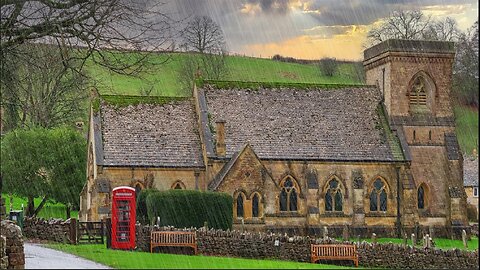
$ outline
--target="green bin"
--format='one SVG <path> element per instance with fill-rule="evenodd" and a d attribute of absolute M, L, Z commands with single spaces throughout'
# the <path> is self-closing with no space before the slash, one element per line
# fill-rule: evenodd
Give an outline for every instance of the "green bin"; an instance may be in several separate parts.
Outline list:
<path fill-rule="evenodd" d="M 10 220 L 15 221 L 18 226 L 22 229 L 23 229 L 24 218 L 23 217 L 23 211 L 10 211 L 9 218 Z"/>

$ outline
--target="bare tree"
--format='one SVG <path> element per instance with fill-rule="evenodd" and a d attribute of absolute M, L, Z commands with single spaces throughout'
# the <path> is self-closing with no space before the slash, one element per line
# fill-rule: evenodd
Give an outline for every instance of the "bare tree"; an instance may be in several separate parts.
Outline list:
<path fill-rule="evenodd" d="M 478 20 L 467 31 L 459 36 L 456 46 L 456 58 L 453 77 L 453 85 L 452 89 L 459 102 L 468 105 L 474 106 L 478 109 L 479 101 L 479 51 L 478 28 Z"/>
<path fill-rule="evenodd" d="M 338 66 L 338 64 L 336 58 L 321 58 L 319 62 L 319 66 L 320 70 L 324 76 L 328 76 L 331 77 L 336 73 Z"/>
<path fill-rule="evenodd" d="M 170 31 L 172 20 L 161 12 L 161 4 L 146 6 L 144 1 L 116 0 L 1 0 L 0 5 L 0 14 L 2 18 L 0 25 L 1 40 L 0 47 L 3 58 L 19 45 L 28 42 L 50 42 L 44 37 L 50 37 L 59 46 L 68 48 L 70 52 L 74 48 L 79 49 L 74 53 L 68 53 L 64 50 L 63 58 L 70 57 L 83 60 L 90 59 L 99 64 L 105 66 L 118 73 L 133 74 L 138 71 L 147 54 L 143 50 L 156 50 L 168 47 L 172 31 Z M 139 54 L 133 54 L 128 59 L 124 56 L 114 52 L 126 49 L 139 50 Z"/>
<path fill-rule="evenodd" d="M 201 53 L 214 53 L 214 54 L 223 52 L 225 47 L 225 40 L 223 32 L 220 26 L 208 16 L 196 16 L 190 21 L 184 29 L 182 33 L 183 46 L 188 50 L 192 50 Z"/>
<path fill-rule="evenodd" d="M 369 31 L 367 37 L 371 45 L 381 42 L 388 39 L 421 39 L 430 22 L 430 17 L 425 15 L 420 11 L 414 10 L 412 11 L 394 11 L 380 26 Z"/>
<path fill-rule="evenodd" d="M 220 26 L 209 17 L 204 16 L 202 17 L 195 17 L 187 23 L 186 27 L 181 34 L 184 48 L 188 53 L 184 55 L 178 75 L 179 80 L 185 95 L 189 95 L 194 83 L 195 76 L 200 76 L 204 78 L 217 80 L 228 74 L 228 69 L 226 61 L 226 45 L 224 36 Z"/>
<path fill-rule="evenodd" d="M 18 125 L 22 127 L 41 127 L 48 128 L 60 125 L 66 123 L 71 123 L 77 119 L 82 117 L 83 105 L 86 101 L 88 94 L 87 89 L 87 81 L 86 76 L 75 70 L 76 65 L 72 59 L 69 64 L 63 65 L 62 60 L 61 51 L 58 47 L 46 44 L 25 44 L 16 48 L 17 50 L 28 51 L 35 51 L 34 55 L 19 53 L 17 58 L 7 61 L 10 63 L 15 62 L 16 66 L 15 75 L 15 84 L 10 85 L 8 89 L 2 87 L 2 97 L 5 92 L 9 95 L 9 99 L 2 99 L 2 106 L 6 105 L 8 109 L 13 103 L 15 109 L 11 113 L 16 115 L 15 118 L 19 120 Z M 28 59 L 22 58 L 26 55 L 30 56 Z"/>
<path fill-rule="evenodd" d="M 458 29 L 458 25 L 456 20 L 450 17 L 446 17 L 445 19 L 441 20 L 434 21 L 429 24 L 425 30 L 423 34 L 423 39 L 431 40 L 452 41 L 456 41 L 461 33 L 462 32 Z"/>

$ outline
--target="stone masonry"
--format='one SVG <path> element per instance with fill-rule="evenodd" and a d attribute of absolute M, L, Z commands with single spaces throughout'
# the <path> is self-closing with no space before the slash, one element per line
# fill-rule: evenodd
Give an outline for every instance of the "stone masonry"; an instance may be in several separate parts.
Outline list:
<path fill-rule="evenodd" d="M 24 249 L 23 238 L 22 233 L 20 227 L 13 222 L 8 220 L 2 220 L 0 227 L 1 231 L 0 240 L 0 255 L 1 259 L 0 266 L 1 269 L 24 269 L 25 261 Z M 8 258 L 8 261 L 5 259 Z"/>

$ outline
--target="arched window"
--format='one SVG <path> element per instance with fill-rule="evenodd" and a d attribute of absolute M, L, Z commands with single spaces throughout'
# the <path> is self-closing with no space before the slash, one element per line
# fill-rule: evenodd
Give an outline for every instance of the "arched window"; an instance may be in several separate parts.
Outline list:
<path fill-rule="evenodd" d="M 186 189 L 185 185 L 182 181 L 178 180 L 179 181 L 174 182 L 171 187 L 171 189 L 182 190 L 182 189 Z"/>
<path fill-rule="evenodd" d="M 425 185 L 423 184 L 421 185 L 420 185 L 417 191 L 417 203 L 418 209 L 425 209 L 426 207 L 426 194 L 427 190 Z"/>
<path fill-rule="evenodd" d="M 259 201 L 260 199 L 258 194 L 256 193 L 255 192 L 252 198 L 252 217 L 259 217 L 259 205 L 260 205 Z"/>
<path fill-rule="evenodd" d="M 243 193 L 239 193 L 237 196 L 236 203 L 236 216 L 239 217 L 244 217 L 244 195 Z"/>
<path fill-rule="evenodd" d="M 298 209 L 298 192 L 293 179 L 289 177 L 285 179 L 281 185 L 280 202 L 280 211 L 297 211 Z"/>
<path fill-rule="evenodd" d="M 424 77 L 422 76 L 418 76 L 414 81 L 412 86 L 410 90 L 409 101 L 410 99 L 410 106 L 415 107 L 425 106 L 426 109 L 427 101 L 426 83 Z"/>
<path fill-rule="evenodd" d="M 387 211 L 387 188 L 385 183 L 379 178 L 374 181 L 372 191 L 371 189 L 370 198 L 370 211 Z"/>
<path fill-rule="evenodd" d="M 329 181 L 325 195 L 325 211 L 343 211 L 343 196 L 339 181 L 337 179 L 333 179 Z"/>

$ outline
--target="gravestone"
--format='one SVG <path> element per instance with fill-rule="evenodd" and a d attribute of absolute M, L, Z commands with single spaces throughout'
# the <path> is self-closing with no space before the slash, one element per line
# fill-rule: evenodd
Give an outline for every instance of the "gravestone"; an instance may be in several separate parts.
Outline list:
<path fill-rule="evenodd" d="M 349 230 L 347 225 L 346 224 L 343 228 L 342 235 L 342 237 L 344 241 L 348 241 L 349 239 Z"/>
<path fill-rule="evenodd" d="M 430 234 L 426 234 L 425 236 L 424 234 L 423 241 L 423 247 L 426 249 L 430 249 L 431 247 L 431 239 L 429 235 Z"/>
<path fill-rule="evenodd" d="M 371 237 L 372 243 L 372 244 L 376 244 L 377 242 L 377 237 L 375 233 L 372 233 L 372 239 Z"/>
<path fill-rule="evenodd" d="M 434 238 L 434 227 L 433 226 L 429 226 L 429 234 L 432 239 Z"/>
<path fill-rule="evenodd" d="M 407 245 L 408 237 L 406 233 L 404 233 L 403 242 L 403 246 L 406 247 L 407 247 L 408 243 Z"/>
<path fill-rule="evenodd" d="M 415 247 L 416 245 L 417 240 L 416 235 L 417 234 L 413 233 L 411 235 L 412 247 Z"/>
<path fill-rule="evenodd" d="M 462 238 L 463 244 L 465 248 L 468 248 L 468 241 L 467 234 L 465 230 L 462 230 Z"/>
<path fill-rule="evenodd" d="M 328 238 L 328 230 L 326 226 L 324 226 L 323 229 L 323 238 L 326 239 Z"/>

